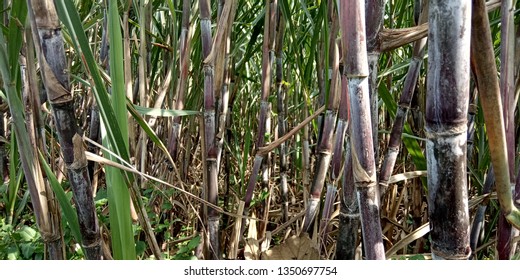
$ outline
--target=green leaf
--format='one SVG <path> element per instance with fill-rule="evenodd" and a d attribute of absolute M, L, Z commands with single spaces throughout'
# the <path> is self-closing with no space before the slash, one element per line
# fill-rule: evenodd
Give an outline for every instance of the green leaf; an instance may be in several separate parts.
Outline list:
<path fill-rule="evenodd" d="M 197 235 L 197 236 L 190 240 L 188 244 L 188 246 L 190 249 L 191 250 L 195 249 L 200 243 L 200 239 L 201 239 L 200 235 Z"/>
<path fill-rule="evenodd" d="M 18 236 L 20 241 L 29 242 L 34 240 L 38 238 L 38 232 L 32 228 L 28 226 L 23 226 L 21 230 L 17 232 L 17 236 Z"/>

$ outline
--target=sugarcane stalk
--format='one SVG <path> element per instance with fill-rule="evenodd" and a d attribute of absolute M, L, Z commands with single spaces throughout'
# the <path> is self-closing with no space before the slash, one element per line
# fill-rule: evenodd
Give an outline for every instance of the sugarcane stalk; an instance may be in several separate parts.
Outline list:
<path fill-rule="evenodd" d="M 365 11 L 364 1 L 358 0 L 341 1 L 340 10 L 340 15 L 342 34 L 343 55 L 346 66 L 344 70 L 348 80 L 350 102 L 351 124 L 352 163 L 354 182 L 356 187 L 359 204 L 364 245 L 367 259 L 385 259 L 379 213 L 379 194 L 377 186 L 375 161 L 368 87 L 368 74 L 369 76 L 365 27 Z"/>
<path fill-rule="evenodd" d="M 64 161 L 67 168 L 67 174 L 73 191 L 84 247 L 88 248 L 85 253 L 88 259 L 101 259 L 101 238 L 94 205 L 90 180 L 86 181 L 85 178 L 89 178 L 87 164 L 79 159 L 80 152 L 75 153 L 73 138 L 79 131 L 74 112 L 74 102 L 70 89 L 68 73 L 65 68 L 67 64 L 64 50 L 60 24 L 52 1 L 46 1 L 30 0 L 28 4 L 33 13 L 31 18 L 33 22 L 33 37 L 39 51 L 38 56 L 42 70 L 42 76 L 46 88 L 49 104 L 50 102 L 56 123 L 56 128 Z"/>
<path fill-rule="evenodd" d="M 179 57 L 180 71 L 179 78 L 176 90 L 176 101 L 174 106 L 176 110 L 184 110 L 184 103 L 187 86 L 189 69 L 189 63 L 190 59 L 189 55 L 191 39 L 189 38 L 190 28 L 189 20 L 191 11 L 191 5 L 190 0 L 183 0 L 181 31 L 179 41 Z M 181 116 L 176 116 L 173 120 L 172 128 L 169 139 L 168 146 L 169 152 L 175 163 L 177 161 L 179 140 L 181 129 Z"/>
<path fill-rule="evenodd" d="M 369 73 L 369 90 L 372 130 L 372 134 L 374 146 L 374 156 L 377 164 L 379 156 L 379 148 L 375 143 L 379 143 L 378 138 L 378 125 L 379 121 L 378 106 L 378 89 L 377 82 L 378 68 L 380 53 L 380 42 L 379 38 L 383 25 L 384 0 L 366 0 L 365 8 L 366 10 L 366 39 Z"/>
<path fill-rule="evenodd" d="M 271 82 L 271 74 L 272 70 L 271 63 L 271 52 L 274 46 L 274 33 L 276 25 L 277 0 L 265 0 L 265 6 L 264 29 L 264 36 L 262 48 L 262 71 L 261 94 L 260 105 L 259 122 L 257 135 L 257 139 L 255 143 L 255 149 L 257 149 L 264 146 L 266 135 L 268 129 L 267 125 L 271 112 L 271 106 L 268 100 L 270 94 Z M 255 154 L 252 172 L 248 182 L 245 198 L 244 197 L 245 206 L 244 213 L 247 216 L 255 187 L 258 175 L 264 159 L 267 155 L 257 155 L 255 150 Z M 263 184 L 266 185 L 265 178 Z M 266 170 L 266 166 L 264 165 L 264 170 Z M 241 226 L 244 226 L 244 221 Z"/>
<path fill-rule="evenodd" d="M 286 88 L 283 84 L 283 44 L 285 29 L 285 21 L 284 17 L 280 16 L 279 19 L 276 36 L 275 50 L 276 60 L 276 78 L 275 82 L 276 86 L 277 98 L 278 126 L 278 133 L 279 137 L 285 134 L 287 126 L 286 113 Z M 285 143 L 282 143 L 279 148 L 280 174 L 280 186 L 282 201 L 282 221 L 285 222 L 288 220 L 289 212 L 288 203 L 289 205 L 288 186 L 288 177 L 287 148 Z"/>
<path fill-rule="evenodd" d="M 488 16 L 483 7 L 484 5 L 483 1 L 477 0 L 473 0 L 473 15 L 472 19 L 473 23 L 471 49 L 471 57 L 473 70 L 475 75 L 487 130 L 491 160 L 495 177 L 497 193 L 500 204 L 500 208 L 507 221 L 517 228 L 520 228 L 520 212 L 513 203 L 511 190 L 510 167 L 508 161 L 508 150 L 505 127 L 504 126 L 504 117 L 499 82 L 496 76 L 497 71 L 495 61 Z M 510 237 L 510 232 L 500 230 L 499 234 L 505 235 L 497 239 L 501 240 L 499 246 L 499 258 L 509 258 L 509 254 L 505 248 L 509 247 L 507 241 Z M 500 222 L 499 229 L 504 221 Z"/>
<path fill-rule="evenodd" d="M 429 53 L 426 110 L 426 134 L 427 138 L 426 147 L 428 170 L 428 209 L 431 232 L 431 250 L 433 259 L 467 259 L 471 253 L 469 242 L 470 229 L 469 224 L 466 164 L 467 115 L 468 111 L 470 70 L 469 65 L 470 31 L 471 4 L 466 1 L 448 1 L 431 0 L 429 8 L 429 37 L 428 49 Z"/>
<path fill-rule="evenodd" d="M 354 182 L 352 166 L 352 160 L 350 142 L 347 134 L 345 144 L 344 155 L 345 159 L 344 168 L 342 175 L 342 189 L 340 203 L 339 226 L 336 248 L 336 259 L 341 260 L 355 260 L 356 249 L 358 242 L 358 232 L 360 221 L 359 205 L 356 195 L 356 190 Z"/>
<path fill-rule="evenodd" d="M 40 97 L 35 66 L 34 55 L 34 45 L 31 36 L 31 29 L 26 29 L 24 33 L 26 42 L 22 42 L 22 48 L 19 60 L 21 81 L 22 96 L 24 105 L 26 129 L 33 151 L 44 150 L 45 146 L 44 130 L 42 121 Z M 64 259 L 64 255 L 63 238 L 61 230 L 61 217 L 58 204 L 55 196 L 47 181 L 43 179 L 41 171 L 41 165 L 39 161 L 35 161 L 34 163 L 36 180 L 43 183 L 41 187 L 45 196 L 48 212 L 43 214 L 49 217 L 51 233 L 46 233 L 42 232 L 43 239 L 49 259 Z M 21 150 L 19 152 L 26 152 Z"/>
<path fill-rule="evenodd" d="M 500 89 L 503 107 L 504 124 L 506 141 L 508 165 L 510 184 L 513 189 L 513 194 L 515 194 L 515 162 L 515 128 L 514 115 L 516 103 L 513 103 L 515 94 L 514 67 L 515 43 L 514 32 L 515 34 L 514 17 L 514 6 L 512 0 L 503 0 L 501 6 L 501 28 L 500 37 L 501 35 L 500 46 L 501 50 L 500 55 Z M 514 244 L 511 242 L 512 238 L 518 234 L 506 220 L 505 216 L 500 214 L 499 218 L 497 234 L 497 249 L 499 259 L 503 259 L 507 260 L 511 258 L 513 251 Z"/>
<path fill-rule="evenodd" d="M 208 201 L 216 205 L 218 200 L 218 184 L 216 158 L 215 135 L 216 130 L 215 111 L 214 82 L 214 71 L 212 61 L 206 61 L 209 55 L 212 47 L 211 20 L 211 6 L 209 0 L 199 0 L 201 33 L 203 62 L 204 84 L 204 136 L 205 152 L 202 159 L 206 162 L 205 171 L 207 180 L 206 181 L 205 191 Z M 206 254 L 206 258 L 211 259 L 219 259 L 219 236 L 218 232 L 219 224 L 218 214 L 213 208 L 207 208 L 207 215 L 208 231 L 207 233 L 209 241 L 209 247 Z"/>
<path fill-rule="evenodd" d="M 332 64 L 330 91 L 327 104 L 327 109 L 323 118 L 323 126 L 321 130 L 321 136 L 317 148 L 318 158 L 316 164 L 315 174 L 311 188 L 302 231 L 311 234 L 312 226 L 319 210 L 321 195 L 332 157 L 334 135 L 340 96 L 339 69 L 339 51 L 335 40 L 338 29 L 336 16 L 332 22 L 333 27 L 331 33 L 330 44 L 334 46 L 333 52 L 331 54 L 333 63 Z"/>
<path fill-rule="evenodd" d="M 404 126 L 411 103 L 419 75 L 423 59 L 424 51 L 427 40 L 426 38 L 415 42 L 414 45 L 412 61 L 410 63 L 404 85 L 403 92 L 401 95 L 399 102 L 393 127 L 390 136 L 388 144 L 388 151 L 381 167 L 379 179 L 379 186 L 382 197 L 384 195 L 388 186 L 388 181 L 393 172 L 396 160 L 400 150 L 401 140 Z M 428 1 L 426 1 L 422 6 L 422 11 L 419 17 L 419 24 L 427 22 L 428 10 Z"/>

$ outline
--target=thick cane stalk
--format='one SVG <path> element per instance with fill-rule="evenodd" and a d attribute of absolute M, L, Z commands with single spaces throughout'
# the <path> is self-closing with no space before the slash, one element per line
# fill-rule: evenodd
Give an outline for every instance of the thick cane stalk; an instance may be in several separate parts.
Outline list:
<path fill-rule="evenodd" d="M 64 50 L 60 24 L 52 1 L 42 1 L 32 0 L 29 4 L 33 13 L 34 25 L 37 29 L 33 31 L 33 36 L 40 52 L 38 56 L 42 70 L 42 75 L 47 91 L 48 100 L 52 106 L 55 119 L 57 132 L 64 161 L 67 168 L 67 174 L 72 188 L 82 236 L 83 245 L 86 250 L 86 257 L 90 259 L 100 259 L 102 241 L 99 230 L 87 165 L 83 152 L 78 145 L 82 145 L 80 141 L 73 142 L 73 137 L 79 132 L 74 112 L 74 103 L 70 89 L 68 72 L 65 68 L 67 64 Z"/>
<path fill-rule="evenodd" d="M 426 146 L 428 170 L 428 187 L 429 191 L 428 204 L 432 242 L 431 247 L 433 259 L 467 259 L 471 253 L 469 242 L 469 221 L 466 164 L 467 115 L 468 111 L 470 70 L 469 63 L 471 4 L 466 1 L 448 1 L 431 0 L 429 8 L 429 54 L 426 111 L 426 129 L 427 141 Z"/>
<path fill-rule="evenodd" d="M 351 127 L 352 163 L 354 182 L 356 187 L 360 210 L 364 247 L 368 259 L 384 259 L 385 255 L 382 240 L 382 234 L 379 213 L 379 193 L 377 187 L 372 131 L 368 85 L 368 77 L 369 73 L 367 56 L 365 26 L 365 11 L 364 1 L 357 0 L 341 1 L 340 10 L 341 25 L 343 38 L 342 45 L 344 46 L 343 55 L 345 63 L 345 73 L 348 78 L 350 101 Z"/>

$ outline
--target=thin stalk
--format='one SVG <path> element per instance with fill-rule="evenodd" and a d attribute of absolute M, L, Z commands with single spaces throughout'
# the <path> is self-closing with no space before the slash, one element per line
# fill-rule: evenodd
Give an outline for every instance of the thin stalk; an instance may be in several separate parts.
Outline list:
<path fill-rule="evenodd" d="M 428 36 L 429 40 L 428 49 L 429 53 L 426 110 L 426 133 L 427 137 L 426 148 L 428 168 L 428 209 L 432 239 L 431 248 L 433 259 L 467 259 L 471 253 L 469 242 L 470 229 L 469 224 L 466 165 L 467 118 L 469 99 L 469 82 L 470 74 L 469 61 L 471 4 L 466 1 L 447 1 L 431 0 L 429 8 L 429 22 L 430 28 Z"/>
<path fill-rule="evenodd" d="M 339 227 L 336 248 L 336 259 L 341 260 L 351 260 L 355 259 L 356 248 L 358 241 L 359 217 L 359 211 L 358 202 L 356 197 L 352 171 L 352 162 L 349 136 L 347 132 L 349 128 L 349 112 L 350 106 L 348 90 L 348 78 L 342 74 L 341 77 L 341 90 L 340 109 L 338 113 L 338 121 L 335 136 L 335 146 L 333 154 L 331 175 L 334 182 L 341 177 L 340 209 L 339 220 Z M 344 66 L 340 65 L 340 72 L 341 71 Z M 342 167 L 342 160 L 344 157 L 343 170 Z"/>
<path fill-rule="evenodd" d="M 283 47 L 282 49 L 285 30 L 285 18 L 280 15 L 279 19 L 275 45 L 276 63 L 276 81 L 277 101 L 278 123 L 278 135 L 279 137 L 285 134 L 287 126 L 286 113 L 287 115 L 286 106 L 286 88 L 283 84 Z M 288 179 L 287 150 L 286 143 L 281 143 L 279 150 L 280 172 L 280 185 L 282 200 L 282 222 L 287 222 L 289 214 L 288 203 Z"/>
<path fill-rule="evenodd" d="M 236 10 L 236 0 L 230 0 L 225 3 L 219 20 L 218 27 L 213 43 L 210 42 L 211 36 L 210 23 L 209 19 L 210 15 L 210 7 L 208 2 L 200 1 L 202 40 L 203 53 L 204 59 L 203 63 L 204 77 L 204 125 L 205 155 L 207 178 L 207 201 L 215 205 L 218 205 L 218 188 L 219 150 L 218 145 L 219 135 L 217 134 L 218 124 L 216 108 L 218 104 L 216 101 L 221 98 L 221 90 L 224 82 L 226 50 L 227 42 L 233 23 Z M 208 217 L 208 232 L 210 245 L 209 258 L 214 259 L 220 259 L 219 238 L 219 213 L 212 208 L 207 209 Z"/>
<path fill-rule="evenodd" d="M 404 85 L 403 92 L 401 95 L 394 123 L 388 144 L 388 151 L 385 156 L 384 161 L 381 167 L 379 179 L 379 186 L 382 197 L 384 195 L 388 186 L 388 181 L 393 172 L 396 160 L 400 150 L 402 133 L 403 133 L 404 126 L 411 103 L 417 82 L 419 76 L 424 54 L 424 50 L 426 45 L 427 39 L 425 38 L 414 43 L 413 55 L 412 60 L 410 63 Z M 428 21 L 428 1 L 426 1 L 422 6 L 422 11 L 419 17 L 419 25 Z"/>
<path fill-rule="evenodd" d="M 274 38 L 274 32 L 276 24 L 277 0 L 266 0 L 265 3 L 264 29 L 264 33 L 262 49 L 262 70 L 261 93 L 259 122 L 257 135 L 257 139 L 255 143 L 255 149 L 258 149 L 264 146 L 265 142 L 266 134 L 268 132 L 267 121 L 271 112 L 271 106 L 268 99 L 270 94 L 271 82 L 271 74 L 272 70 L 271 63 L 271 51 L 273 50 Z M 247 216 L 255 187 L 258 175 L 262 166 L 262 163 L 266 155 L 255 155 L 252 173 L 249 179 L 246 194 L 244 199 L 245 205 L 245 215 Z M 267 168 L 264 164 L 264 170 Z M 241 224 L 244 226 L 245 222 Z"/>
<path fill-rule="evenodd" d="M 364 1 L 358 0 L 349 0 L 340 3 L 340 15 L 342 34 L 343 55 L 346 66 L 344 70 L 348 80 L 350 101 L 351 125 L 352 164 L 354 181 L 356 187 L 360 210 L 363 239 L 367 259 L 385 259 L 379 213 L 380 202 L 377 184 L 371 121 L 369 94 L 368 90 L 369 76 L 365 27 L 365 16 Z M 341 108 L 342 111 L 348 108 Z"/>
<path fill-rule="evenodd" d="M 378 138 L 378 125 L 379 121 L 378 104 L 378 88 L 377 83 L 378 69 L 378 65 L 380 54 L 380 39 L 379 41 L 380 31 L 383 27 L 384 0 L 366 0 L 365 8 L 366 14 L 366 40 L 368 61 L 369 73 L 369 89 L 370 105 L 372 129 L 372 134 L 374 146 L 374 156 L 376 160 L 376 165 L 379 160 L 379 147 L 375 144 L 379 143 Z"/>
<path fill-rule="evenodd" d="M 176 90 L 176 95 L 175 110 L 184 110 L 184 105 L 186 92 L 188 81 L 189 66 L 190 58 L 189 54 L 190 50 L 191 40 L 189 36 L 190 32 L 190 22 L 189 22 L 191 10 L 191 0 L 183 0 L 181 31 L 179 41 L 179 65 L 180 72 Z M 172 158 L 175 162 L 177 161 L 179 140 L 181 129 L 181 117 L 179 116 L 173 118 L 173 123 L 168 145 L 168 149 Z"/>
<path fill-rule="evenodd" d="M 330 44 L 334 46 L 332 54 L 332 70 L 330 74 L 332 78 L 330 84 L 330 91 L 327 106 L 323 120 L 323 126 L 321 132 L 321 137 L 317 149 L 318 156 L 314 178 L 310 191 L 310 196 L 308 202 L 304 223 L 302 227 L 303 232 L 311 234 L 312 226 L 319 210 L 322 190 L 325 183 L 326 177 L 332 157 L 334 135 L 340 98 L 340 93 L 339 52 L 335 39 L 338 32 L 337 17 L 334 17 L 332 24 L 333 27 L 331 33 Z"/>
<path fill-rule="evenodd" d="M 210 54 L 212 47 L 211 20 L 211 6 L 209 0 L 199 0 L 200 12 L 201 35 L 202 45 L 202 53 L 204 60 L 203 66 L 204 80 L 204 138 L 205 152 L 203 155 L 203 159 L 206 163 L 205 169 L 206 179 L 205 193 L 208 201 L 213 204 L 217 205 L 218 199 L 218 177 L 216 158 L 217 154 L 216 151 L 215 134 L 216 132 L 214 84 L 214 68 L 213 61 L 206 61 Z M 219 223 L 218 214 L 213 208 L 207 208 L 207 221 L 208 231 L 207 233 L 209 241 L 206 258 L 209 259 L 220 259 L 219 244 Z"/>
<path fill-rule="evenodd" d="M 98 143 L 101 143 L 100 130 L 101 124 L 101 120 L 99 114 L 99 109 L 96 101 L 94 100 L 92 105 L 90 117 L 89 134 L 89 138 L 93 140 Z M 105 7 L 103 22 L 101 40 L 101 44 L 99 52 L 99 57 L 100 63 L 105 69 L 109 68 L 108 58 L 109 48 L 107 33 L 108 35 L 107 28 L 108 27 L 107 20 L 107 15 Z M 90 178 L 93 183 L 94 180 L 95 170 L 97 163 L 92 161 L 88 162 L 88 166 Z M 89 152 L 93 153 L 97 153 L 98 149 L 94 145 L 89 142 L 87 147 Z M 135 146 L 135 143 L 132 145 Z"/>

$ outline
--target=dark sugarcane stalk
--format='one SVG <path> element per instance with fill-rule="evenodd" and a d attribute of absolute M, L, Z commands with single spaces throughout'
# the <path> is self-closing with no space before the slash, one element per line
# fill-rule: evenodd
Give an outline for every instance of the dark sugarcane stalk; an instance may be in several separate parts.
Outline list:
<path fill-rule="evenodd" d="M 339 104 L 340 92 L 339 53 L 336 42 L 336 37 L 338 32 L 337 17 L 334 17 L 332 24 L 333 27 L 330 34 L 330 44 L 335 46 L 331 54 L 332 58 L 332 70 L 330 74 L 332 78 L 330 84 L 330 91 L 327 104 L 327 109 L 324 115 L 320 138 L 316 151 L 318 155 L 314 177 L 311 187 L 304 222 L 302 228 L 302 232 L 312 233 L 312 226 L 319 211 L 322 191 L 330 165 L 332 157 L 334 135 L 336 124 L 337 115 Z"/>
<path fill-rule="evenodd" d="M 379 213 L 380 202 L 377 184 L 371 121 L 368 78 L 369 72 L 368 65 L 365 26 L 365 8 L 364 1 L 358 0 L 341 1 L 340 10 L 340 18 L 343 37 L 342 36 L 343 55 L 345 62 L 345 74 L 348 79 L 350 102 L 352 159 L 353 176 L 359 202 L 364 245 L 367 259 L 385 259 Z M 348 108 L 340 108 L 345 111 Z"/>
<path fill-rule="evenodd" d="M 33 23 L 33 37 L 39 51 L 38 57 L 42 70 L 42 76 L 46 88 L 49 104 L 50 102 L 56 123 L 56 128 L 64 161 L 67 168 L 67 173 L 73 192 L 84 248 L 88 248 L 85 253 L 88 259 L 101 259 L 101 249 L 102 241 L 98 224 L 87 165 L 84 155 L 78 146 L 82 141 L 73 142 L 73 137 L 77 135 L 79 131 L 74 112 L 74 102 L 70 89 L 68 73 L 65 68 L 67 64 L 64 50 L 60 24 L 52 1 L 42 1 L 32 0 L 27 2 L 33 13 L 31 19 Z"/>
<path fill-rule="evenodd" d="M 338 113 L 338 120 L 336 126 L 336 130 L 334 134 L 333 149 L 332 153 L 330 179 L 333 185 L 337 185 L 340 174 L 342 164 L 344 139 L 348 123 L 348 110 L 340 110 Z M 347 96 L 348 92 L 347 85 L 347 79 L 342 75 L 343 67 L 342 58 L 338 58 L 339 62 L 338 69 L 340 77 L 340 84 L 338 90 L 338 97 L 340 104 L 339 103 L 340 108 L 345 108 L 349 106 Z M 337 20 L 337 9 L 333 9 L 337 6 L 329 1 L 329 9 L 328 13 L 331 24 L 332 24 L 332 17 L 336 17 L 332 35 L 336 32 L 337 33 L 339 28 L 339 20 Z M 337 44 L 330 44 L 329 54 L 333 54 L 337 45 L 339 50 L 338 55 L 341 55 L 342 51 L 340 48 L 340 42 Z M 334 59 L 333 55 L 329 55 L 330 59 L 329 64 L 330 72 L 333 73 L 332 68 L 334 64 Z M 335 34 L 333 38 L 337 38 Z"/>
<path fill-rule="evenodd" d="M 35 66 L 34 55 L 34 45 L 31 36 L 30 29 L 26 29 L 24 33 L 26 42 L 22 42 L 22 48 L 19 60 L 21 81 L 21 86 L 27 132 L 32 149 L 35 153 L 40 150 L 45 150 L 45 130 L 42 122 L 40 97 Z M 61 231 L 61 220 L 59 207 L 55 195 L 50 187 L 49 182 L 43 179 L 41 171 L 41 165 L 39 161 L 34 161 L 35 173 L 36 180 L 43 183 L 40 187 L 44 192 L 46 199 L 46 205 L 49 212 L 41 214 L 48 216 L 51 233 L 42 232 L 42 236 L 45 236 L 44 241 L 49 259 L 64 259 L 64 254 L 63 237 Z M 29 151 L 19 150 L 24 153 Z"/>
<path fill-rule="evenodd" d="M 271 74 L 272 70 L 271 63 L 271 52 L 274 42 L 274 34 L 276 22 L 277 4 L 277 0 L 265 0 L 264 35 L 262 49 L 262 71 L 261 94 L 259 120 L 257 139 L 255 143 L 255 149 L 257 150 L 265 145 L 265 136 L 267 132 L 267 125 L 271 112 L 271 106 L 268 98 L 270 94 L 271 82 Z M 266 155 L 259 155 L 255 153 L 255 154 L 252 172 L 249 179 L 245 197 L 244 200 L 245 204 L 244 213 L 247 216 L 255 187 L 258 175 L 262 166 L 262 163 Z M 245 223 L 244 221 L 241 226 L 244 227 Z M 265 185 L 265 181 L 264 179 L 263 185 Z M 264 165 L 264 171 L 266 168 Z"/>
<path fill-rule="evenodd" d="M 216 160 L 216 149 L 215 136 L 216 130 L 214 84 L 214 71 L 212 61 L 207 59 L 210 54 L 212 47 L 211 20 L 211 6 L 209 0 L 199 0 L 201 33 L 203 62 L 204 84 L 204 140 L 205 150 L 203 154 L 203 160 L 205 163 L 205 172 L 206 180 L 205 193 L 207 201 L 217 206 L 218 198 L 218 174 Z M 212 208 L 207 208 L 207 223 L 208 231 L 207 233 L 209 242 L 206 254 L 207 259 L 220 259 L 219 244 L 219 214 Z"/>
<path fill-rule="evenodd" d="M 432 239 L 431 248 L 433 259 L 468 259 L 471 253 L 469 242 L 470 234 L 468 204 L 466 163 L 467 115 L 468 111 L 470 70 L 469 63 L 471 2 L 463 1 L 448 1 L 431 0 L 429 8 L 429 40 L 428 49 L 429 53 L 426 110 L 426 132 L 427 138 L 426 147 L 428 170 L 428 209 Z"/>
<path fill-rule="evenodd" d="M 90 117 L 89 134 L 89 138 L 98 143 L 101 144 L 101 136 L 100 132 L 101 126 L 101 119 L 99 115 L 99 109 L 95 99 L 91 108 Z M 107 21 L 107 14 L 105 9 L 104 13 L 102 29 L 101 42 L 99 54 L 100 63 L 104 68 L 109 69 L 109 53 L 108 34 L 107 30 L 108 26 Z M 94 180 L 95 169 L 97 165 L 97 163 L 91 160 L 88 164 L 88 169 L 91 182 L 95 181 Z M 96 154 L 98 152 L 98 148 L 94 145 L 88 141 L 87 146 L 87 150 L 92 153 Z M 96 189 L 95 185 L 93 189 Z"/>
<path fill-rule="evenodd" d="M 509 177 L 511 186 L 515 186 L 515 128 L 514 115 L 516 104 L 513 102 L 515 97 L 514 64 L 515 47 L 514 6 L 512 0 L 503 0 L 501 6 L 501 33 L 500 72 L 500 88 L 503 107 L 504 122 L 507 152 L 507 156 L 509 168 Z M 498 223 L 497 240 L 497 249 L 499 259 L 507 260 L 511 258 L 514 246 L 511 239 L 518 234 L 506 220 L 505 216 L 500 214 Z M 513 188 L 513 196 L 517 190 Z"/>
<path fill-rule="evenodd" d="M 310 157 L 311 153 L 309 137 L 309 127 L 307 126 L 303 128 L 302 143 L 302 181 L 302 185 L 304 193 L 304 201 L 306 202 L 308 199 L 308 192 L 306 191 L 310 189 Z M 304 117 L 307 117 L 308 113 L 307 106 L 304 106 L 303 113 Z M 307 207 L 307 205 L 304 206 Z"/>
<path fill-rule="evenodd" d="M 176 110 L 183 110 L 188 78 L 190 57 L 189 58 L 190 45 L 191 41 L 189 37 L 190 27 L 189 21 L 191 10 L 191 0 L 183 0 L 181 31 L 179 41 L 179 56 L 180 72 L 176 90 L 176 101 L 174 106 Z M 175 163 L 177 161 L 179 140 L 181 129 L 181 116 L 176 116 L 173 120 L 172 128 L 168 144 L 168 150 Z"/>
<path fill-rule="evenodd" d="M 390 136 L 388 146 L 388 151 L 381 167 L 379 179 L 379 186 L 382 197 L 384 195 L 388 186 L 388 181 L 393 172 L 396 160 L 400 150 L 401 140 L 402 135 L 409 108 L 410 108 L 417 81 L 419 76 L 424 54 L 424 50 L 426 45 L 427 39 L 425 38 L 414 43 L 413 56 L 406 77 L 403 90 L 399 102 L 393 127 Z M 419 24 L 422 24 L 428 20 L 428 1 L 426 1 L 422 6 L 422 11 L 419 17 Z"/>
<path fill-rule="evenodd" d="M 477 100 L 477 94 L 478 92 L 476 88 L 473 88 L 470 92 L 470 102 L 468 110 L 468 135 L 467 144 L 468 158 L 468 162 L 471 162 L 473 160 L 475 153 L 473 152 L 474 150 L 475 126 L 476 124 L 476 118 L 475 116 L 477 112 L 478 107 Z"/>
<path fill-rule="evenodd" d="M 220 170 L 221 158 L 224 151 L 224 139 L 228 124 L 227 120 L 229 117 L 230 112 L 229 109 L 230 93 L 229 89 L 230 77 L 230 63 L 229 61 L 231 44 L 230 35 L 230 30 L 225 39 L 225 45 L 221 47 L 224 48 L 224 53 L 220 55 L 222 55 L 224 59 L 221 63 L 223 64 L 223 68 L 219 71 L 222 71 L 221 78 L 222 76 L 222 81 L 216 81 L 216 83 L 221 85 L 220 89 L 215 87 L 216 93 L 216 101 L 217 103 L 219 116 L 217 120 L 218 121 L 217 128 L 218 129 L 216 137 L 217 137 L 217 162 L 218 170 Z M 218 9 L 220 15 L 222 11 L 225 3 L 225 0 L 220 0 Z M 228 25 L 232 26 L 233 22 L 228 21 Z M 217 77 L 221 77 L 218 74 Z"/>
<path fill-rule="evenodd" d="M 335 145 L 332 162 L 332 180 L 336 180 L 341 176 L 340 212 L 339 217 L 339 227 L 336 248 L 336 259 L 341 260 L 351 260 L 355 259 L 356 248 L 358 243 L 358 232 L 360 221 L 358 201 L 357 201 L 352 171 L 352 161 L 349 136 L 347 132 L 349 128 L 349 109 L 350 107 L 348 89 L 348 78 L 342 74 L 341 77 L 341 95 L 340 108 L 348 108 L 339 110 L 336 131 Z M 341 171 L 342 158 L 345 159 L 343 171 Z"/>
<path fill-rule="evenodd" d="M 335 135 L 334 146 L 331 165 L 331 180 L 334 181 L 338 180 L 342 176 L 341 173 L 342 161 L 344 156 L 343 151 L 346 139 L 346 135 L 349 123 L 349 110 L 348 110 L 350 106 L 349 102 L 348 89 L 348 80 L 345 75 L 341 74 L 340 103 L 339 108 L 347 108 L 347 110 L 338 110 L 338 118 Z M 344 66 L 340 64 L 339 69 L 340 73 L 344 73 L 342 70 Z"/>
<path fill-rule="evenodd" d="M 218 5 L 218 28 L 210 56 L 215 66 L 214 92 L 218 116 L 216 119 L 216 135 L 215 135 L 217 175 L 220 170 L 222 156 L 224 152 L 224 138 L 227 130 L 230 124 L 228 121 L 230 113 L 229 109 L 230 93 L 229 89 L 230 79 L 230 61 L 229 63 L 231 41 L 230 36 L 232 29 L 237 6 L 235 0 L 220 0 Z M 229 198 L 226 194 L 224 197 L 224 205 L 227 205 Z M 229 193 L 229 183 L 226 186 L 226 193 Z M 224 226 L 228 222 L 227 217 L 224 217 Z"/>
<path fill-rule="evenodd" d="M 267 221 L 269 213 L 271 195 L 271 188 L 269 182 L 270 176 L 271 178 L 270 172 L 272 165 L 272 158 L 271 153 L 266 154 L 261 166 L 261 186 L 263 192 L 269 193 L 266 199 L 262 200 L 259 206 L 259 218 L 262 220 L 259 224 L 257 233 L 259 238 L 264 238 L 267 225 Z M 276 0 L 270 2 L 269 17 L 269 31 L 268 48 L 269 54 L 268 61 L 270 69 L 269 73 L 270 77 L 270 84 L 269 88 L 271 88 L 273 79 L 272 75 L 273 71 L 272 68 L 275 56 L 275 41 L 278 22 L 278 1 Z M 265 126 L 264 141 L 271 141 L 266 137 L 271 134 L 271 125 L 272 121 L 271 116 L 272 112 L 271 103 L 268 102 L 269 107 L 267 108 L 265 116 L 265 122 L 260 121 L 259 125 Z M 271 92 L 268 93 L 270 96 Z"/>
<path fill-rule="evenodd" d="M 285 134 L 287 129 L 286 112 L 286 88 L 283 84 L 283 44 L 285 29 L 285 20 L 283 16 L 280 16 L 277 28 L 275 47 L 276 78 L 275 79 L 277 95 L 278 129 L 278 133 L 279 137 Z M 282 221 L 284 222 L 288 221 L 289 212 L 288 177 L 287 147 L 285 143 L 281 143 L 279 149 L 280 173 L 280 186 L 282 201 Z"/>
<path fill-rule="evenodd" d="M 350 143 L 348 134 L 346 138 L 344 152 L 345 160 L 344 169 L 342 175 L 342 189 L 340 203 L 339 226 L 336 248 L 336 259 L 341 260 L 355 260 L 356 248 L 359 241 L 358 232 L 360 221 L 359 205 L 357 200 L 352 167 L 352 159 Z"/>
<path fill-rule="evenodd" d="M 232 89 L 231 84 L 232 67 L 233 62 L 230 58 L 231 40 L 229 35 L 226 40 L 224 79 L 221 92 L 221 102 L 219 105 L 219 110 L 220 114 L 219 119 L 218 131 L 217 135 L 218 141 L 217 145 L 219 150 L 217 161 L 219 165 L 219 172 L 220 170 L 221 159 L 224 158 L 224 181 L 225 187 L 224 202 L 225 210 L 229 212 L 234 211 L 233 209 L 229 209 L 226 207 L 233 206 L 229 202 L 231 197 L 230 196 L 231 183 L 230 182 L 231 173 L 230 164 L 231 155 L 224 150 L 224 138 L 226 138 L 227 143 L 231 143 L 232 134 L 231 129 L 231 114 L 234 100 L 231 99 L 231 93 Z M 223 227 L 226 228 L 229 222 L 229 216 L 224 214 L 223 221 Z M 225 0 L 220 0 L 219 5 L 219 14 L 225 3 Z"/>
<path fill-rule="evenodd" d="M 201 18 L 202 42 L 204 61 L 203 60 L 204 82 L 204 129 L 205 157 L 207 177 L 206 178 L 207 185 L 206 192 L 208 201 L 214 205 L 218 205 L 218 144 L 216 109 L 217 105 L 216 101 L 220 96 L 220 91 L 224 82 L 225 54 L 227 42 L 232 26 L 236 10 L 236 0 L 228 0 L 224 5 L 221 17 L 219 19 L 218 28 L 213 43 L 210 42 L 211 38 L 210 21 L 210 6 L 208 1 L 202 1 L 199 3 L 201 12 Z M 219 240 L 219 213 L 213 208 L 208 208 L 207 211 L 209 243 L 210 246 L 208 254 L 210 259 L 220 259 Z"/>
<path fill-rule="evenodd" d="M 368 58 L 369 76 L 369 90 L 372 130 L 372 134 L 374 146 L 374 156 L 376 160 L 376 166 L 379 159 L 379 147 L 375 144 L 379 143 L 378 138 L 378 125 L 379 121 L 378 104 L 378 88 L 377 84 L 378 68 L 380 53 L 380 31 L 382 30 L 383 26 L 384 0 L 365 0 L 366 20 L 366 42 Z"/>

